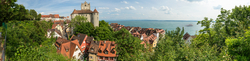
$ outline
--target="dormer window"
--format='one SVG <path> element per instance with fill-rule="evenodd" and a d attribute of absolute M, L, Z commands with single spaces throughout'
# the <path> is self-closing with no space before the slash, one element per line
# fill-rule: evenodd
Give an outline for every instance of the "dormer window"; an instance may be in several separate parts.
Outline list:
<path fill-rule="evenodd" d="M 92 51 L 95 49 L 91 48 L 91 52 Z"/>
<path fill-rule="evenodd" d="M 104 46 L 103 42 L 101 42 L 101 45 Z"/>
<path fill-rule="evenodd" d="M 83 46 L 82 49 L 86 47 L 84 46 Z"/>
<path fill-rule="evenodd" d="M 66 52 L 68 52 L 68 49 L 66 49 Z"/>
<path fill-rule="evenodd" d="M 101 53 L 101 50 L 98 50 L 99 53 Z"/>
<path fill-rule="evenodd" d="M 104 51 L 105 54 L 108 54 L 108 51 Z"/>

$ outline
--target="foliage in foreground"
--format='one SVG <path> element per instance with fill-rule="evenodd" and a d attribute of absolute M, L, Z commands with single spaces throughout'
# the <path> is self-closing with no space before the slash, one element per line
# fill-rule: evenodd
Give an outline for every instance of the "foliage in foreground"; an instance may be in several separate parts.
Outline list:
<path fill-rule="evenodd" d="M 54 48 L 53 44 L 56 40 L 52 38 L 46 38 L 45 34 L 46 34 L 47 29 L 51 29 L 51 24 L 53 24 L 48 22 L 42 21 L 22 21 L 20 22 L 11 22 L 7 23 L 8 27 L 4 32 L 7 31 L 7 41 L 6 46 L 7 44 L 6 51 L 6 55 L 10 60 L 14 60 L 14 61 L 18 60 L 25 61 L 41 61 L 58 60 L 64 60 L 66 59 L 61 59 L 65 57 L 56 53 L 56 48 Z M 42 45 L 41 47 L 39 46 Z"/>

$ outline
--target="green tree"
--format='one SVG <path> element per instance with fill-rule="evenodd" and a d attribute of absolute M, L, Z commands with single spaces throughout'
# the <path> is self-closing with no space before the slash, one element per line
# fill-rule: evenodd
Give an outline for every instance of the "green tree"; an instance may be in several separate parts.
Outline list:
<path fill-rule="evenodd" d="M 41 20 L 41 14 L 38 14 L 37 20 Z"/>
<path fill-rule="evenodd" d="M 29 12 L 32 17 L 33 20 L 37 19 L 37 13 L 34 9 L 30 9 L 30 12 Z"/>
<path fill-rule="evenodd" d="M 245 34 L 245 36 L 236 38 L 227 38 L 225 42 L 228 48 L 228 54 L 230 54 L 233 59 L 241 61 L 245 61 L 250 59 L 249 57 L 250 57 L 249 53 L 250 54 L 249 50 L 250 52 L 250 31 L 248 30 Z"/>
<path fill-rule="evenodd" d="M 114 40 L 113 36 L 113 32 L 112 31 L 111 32 L 109 28 L 105 27 L 97 27 L 94 31 L 94 36 L 96 36 L 101 40 L 105 40 L 109 39 L 110 40 Z"/>
<path fill-rule="evenodd" d="M 139 57 L 143 54 L 139 54 L 141 53 L 143 48 L 144 48 L 142 44 L 140 44 L 141 40 L 138 39 L 140 38 L 134 37 L 124 28 L 122 28 L 122 29 L 114 33 L 114 38 L 117 38 L 113 41 L 115 41 L 117 45 L 116 48 L 117 53 L 119 56 L 118 55 L 118 60 L 125 61 L 132 61 L 141 60 L 143 59 Z M 128 59 L 129 58 L 131 59 Z"/>
<path fill-rule="evenodd" d="M 1 0 L 0 3 L 0 9 L 1 7 L 0 12 L 0 17 L 1 15 L 0 19 L 0 23 L 5 22 L 5 23 L 14 19 L 18 19 L 15 17 L 18 13 L 19 7 L 19 5 L 15 3 L 17 0 Z M 0 26 L 2 25 L 1 23 Z"/>

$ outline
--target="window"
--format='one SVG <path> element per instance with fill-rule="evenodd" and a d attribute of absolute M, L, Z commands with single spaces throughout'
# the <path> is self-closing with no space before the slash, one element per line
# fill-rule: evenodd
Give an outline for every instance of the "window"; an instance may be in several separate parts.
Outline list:
<path fill-rule="evenodd" d="M 101 50 L 97 51 L 100 53 L 101 53 Z"/>
<path fill-rule="evenodd" d="M 66 52 L 68 52 L 68 49 L 66 49 Z"/>
<path fill-rule="evenodd" d="M 91 51 L 93 51 L 93 48 L 91 48 Z"/>
<path fill-rule="evenodd" d="M 82 49 L 86 47 L 84 46 L 83 46 Z"/>
<path fill-rule="evenodd" d="M 103 57 L 99 57 L 99 59 L 103 59 Z"/>
<path fill-rule="evenodd" d="M 87 16 L 87 15 L 86 14 L 86 16 Z"/>
<path fill-rule="evenodd" d="M 92 59 L 92 56 L 90 56 L 90 59 Z"/>
<path fill-rule="evenodd" d="M 108 57 L 105 57 L 106 60 L 108 60 Z"/>
<path fill-rule="evenodd" d="M 115 54 L 115 51 L 113 50 L 110 52 L 113 54 Z"/>
<path fill-rule="evenodd" d="M 86 5 L 85 4 L 85 6 L 86 6 Z"/>
<path fill-rule="evenodd" d="M 108 51 L 105 51 L 105 54 L 108 54 Z"/>
<path fill-rule="evenodd" d="M 77 36 L 80 37 L 80 35 Z"/>
<path fill-rule="evenodd" d="M 78 56 L 82 55 L 80 54 L 82 53 L 78 53 Z"/>
<path fill-rule="evenodd" d="M 77 51 L 79 49 L 77 48 L 74 50 Z"/>
<path fill-rule="evenodd" d="M 110 60 L 113 60 L 113 57 L 111 57 Z"/>
<path fill-rule="evenodd" d="M 60 48 L 59 49 L 60 51 Z"/>

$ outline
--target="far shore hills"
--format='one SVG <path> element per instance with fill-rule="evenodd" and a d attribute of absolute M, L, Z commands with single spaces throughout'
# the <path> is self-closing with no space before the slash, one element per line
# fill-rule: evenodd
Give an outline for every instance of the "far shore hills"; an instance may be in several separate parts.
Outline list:
<path fill-rule="evenodd" d="M 201 20 L 104 20 L 107 21 L 162 21 L 175 22 L 197 22 Z"/>

